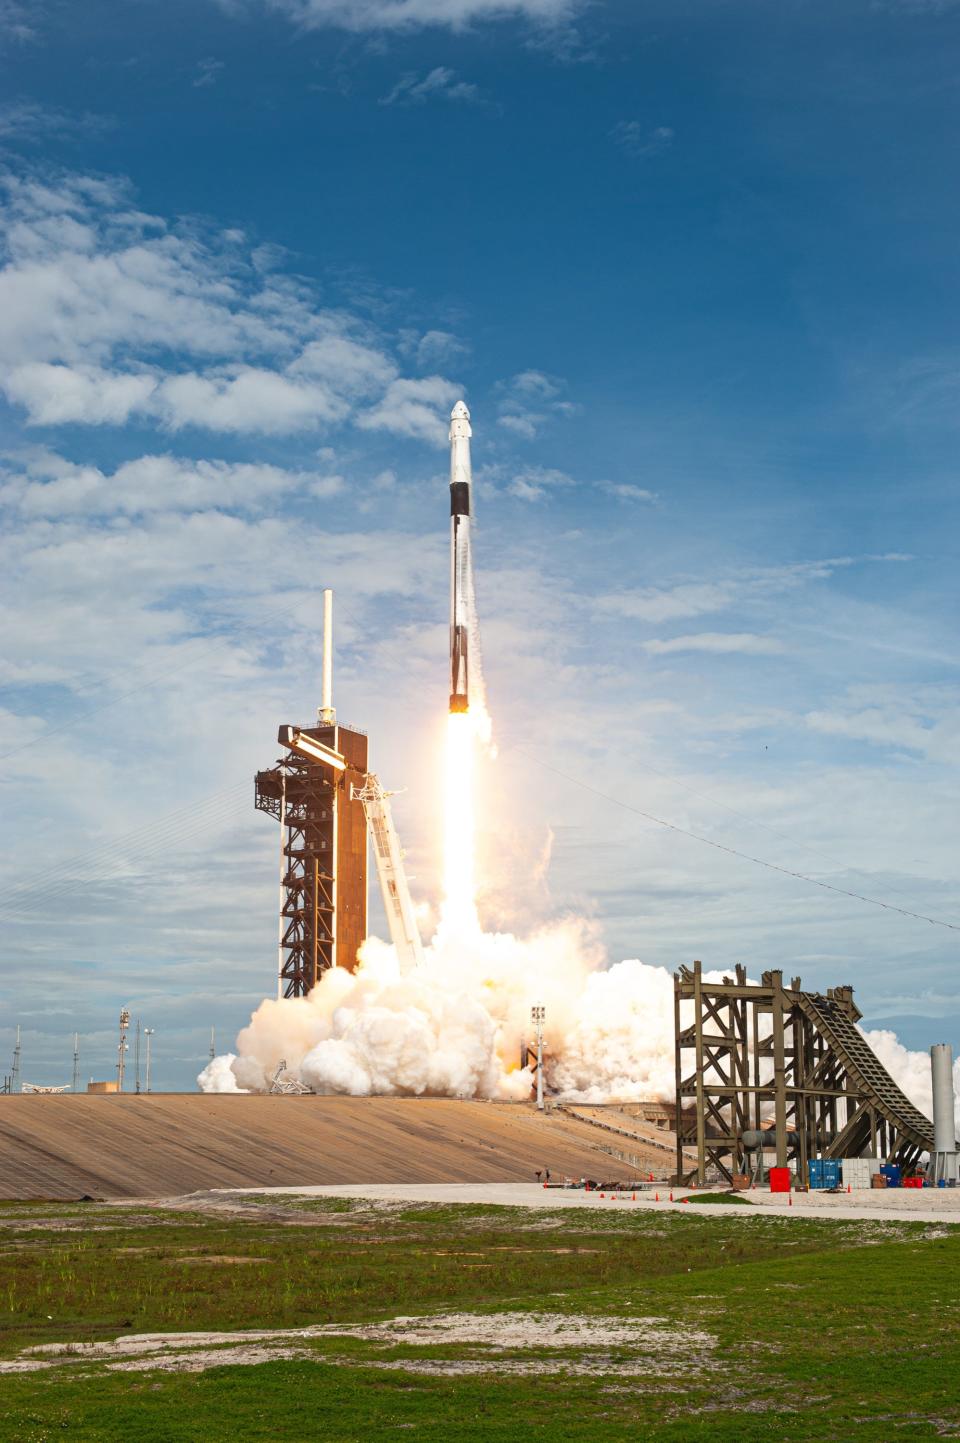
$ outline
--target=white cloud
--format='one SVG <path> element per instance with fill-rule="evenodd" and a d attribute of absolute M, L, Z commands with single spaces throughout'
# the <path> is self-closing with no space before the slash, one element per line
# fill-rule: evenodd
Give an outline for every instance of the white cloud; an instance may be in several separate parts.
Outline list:
<path fill-rule="evenodd" d="M 288 17 L 296 24 L 305 28 L 339 28 L 351 31 L 399 30 L 433 26 L 459 31 L 481 21 L 521 20 L 550 28 L 565 25 L 582 7 L 581 0 L 261 0 L 266 7 Z M 222 7 L 237 14 L 250 7 L 247 0 L 221 0 Z"/>
<path fill-rule="evenodd" d="M 631 158 L 646 158 L 661 154 L 671 146 L 675 137 L 673 129 L 667 126 L 645 127 L 638 120 L 620 121 L 610 133 L 612 139 Z"/>
<path fill-rule="evenodd" d="M 566 384 L 561 380 L 534 369 L 529 369 L 513 376 L 510 381 L 499 383 L 501 398 L 498 404 L 498 425 L 523 439 L 533 440 L 546 422 L 559 416 L 572 414 L 577 408 L 561 396 Z"/>
<path fill-rule="evenodd" d="M 112 122 L 105 117 L 86 112 L 75 113 L 30 101 L 12 101 L 0 106 L 0 141 L 39 142 L 53 136 L 71 138 L 77 136 L 85 136 L 111 128 Z"/>
<path fill-rule="evenodd" d="M 558 469 L 535 466 L 529 466 L 513 474 L 506 487 L 508 493 L 522 500 L 535 501 L 543 499 L 549 490 L 559 487 L 571 487 L 576 484 L 573 478 Z"/>
<path fill-rule="evenodd" d="M 597 603 L 601 610 L 628 618 L 656 623 L 671 620 L 688 618 L 721 610 L 730 604 L 735 593 L 731 583 L 682 583 L 668 588 L 648 587 L 599 597 Z"/>
<path fill-rule="evenodd" d="M 320 310 L 308 288 L 275 270 L 276 254 L 269 246 L 247 251 L 242 233 L 208 231 L 196 221 L 175 229 L 134 209 L 125 184 L 72 176 L 56 184 L 13 178 L 7 180 L 8 204 L 0 224 L 5 259 L 0 274 L 0 384 L 8 400 L 24 409 L 30 425 L 120 425 L 130 419 L 154 421 L 172 432 L 187 427 L 242 434 L 290 434 L 345 423 L 361 404 L 373 405 L 362 423 L 389 429 L 394 415 L 401 435 L 434 435 L 422 408 L 415 412 L 412 404 L 451 387 L 440 375 L 406 383 L 384 337 L 344 310 Z M 452 355 L 455 341 L 444 332 L 429 332 L 419 341 L 418 356 Z"/>
<path fill-rule="evenodd" d="M 193 461 L 166 455 L 146 455 L 120 465 L 111 475 L 94 466 L 78 465 L 51 452 L 43 451 L 28 456 L 20 469 L 10 467 L 0 472 L 0 505 L 15 508 L 26 518 L 59 518 L 71 516 L 143 515 L 150 512 L 199 510 L 209 508 L 236 510 L 257 509 L 264 503 L 305 486 L 315 495 L 330 496 L 343 488 L 343 477 L 288 471 L 272 465 L 204 460 Z"/>
<path fill-rule="evenodd" d="M 658 493 L 631 483 L 621 483 L 605 482 L 600 485 L 606 493 L 620 500 L 628 501 L 653 502 L 658 499 Z"/>
<path fill-rule="evenodd" d="M 18 42 L 25 42 L 35 38 L 36 32 L 34 25 L 36 14 L 36 5 L 32 8 L 20 0 L 0 0 L 0 41 L 5 37 Z"/>
<path fill-rule="evenodd" d="M 462 387 L 437 376 L 418 379 L 398 379 L 391 382 L 381 400 L 372 408 L 357 415 L 356 424 L 365 429 L 382 429 L 442 446 L 446 444 L 449 430 L 449 411 L 462 393 Z"/>
<path fill-rule="evenodd" d="M 397 105 L 421 105 L 432 99 L 471 104 L 481 103 L 483 97 L 478 85 L 458 79 L 456 71 L 440 65 L 429 71 L 421 78 L 418 72 L 406 72 L 378 103 L 384 106 Z"/>
<path fill-rule="evenodd" d="M 423 368 L 430 367 L 455 361 L 468 353 L 469 347 L 452 333 L 432 328 L 416 341 L 415 356 L 417 365 Z"/>
<path fill-rule="evenodd" d="M 873 555 L 837 557 L 765 567 L 745 568 L 717 581 L 705 582 L 681 582 L 670 586 L 628 589 L 599 596 L 596 604 L 600 610 L 628 618 L 653 622 L 687 618 L 723 610 L 738 602 L 758 602 L 803 588 L 813 581 L 830 579 L 837 570 L 844 570 L 858 565 L 908 562 L 910 557 L 899 552 Z"/>
<path fill-rule="evenodd" d="M 157 380 L 149 374 L 113 373 L 94 365 L 72 366 L 42 362 L 31 362 L 10 369 L 2 384 L 8 400 L 25 408 L 31 424 L 58 425 L 67 423 L 122 424 L 132 413 L 145 410 L 157 388 Z"/>
<path fill-rule="evenodd" d="M 194 88 L 207 88 L 215 85 L 220 73 L 225 67 L 225 62 L 212 57 L 208 57 L 197 62 L 195 78 L 192 83 Z"/>
<path fill-rule="evenodd" d="M 722 633 L 708 632 L 681 636 L 666 640 L 653 639 L 643 643 L 644 649 L 653 655 L 665 655 L 690 652 L 705 652 L 721 654 L 741 653 L 746 654 L 774 654 L 784 650 L 782 643 L 773 638 L 752 633 Z"/>
<path fill-rule="evenodd" d="M 883 687 L 874 685 L 853 687 L 832 706 L 808 712 L 803 720 L 808 728 L 823 735 L 838 737 L 879 747 L 911 752 L 953 765 L 960 743 L 956 689 L 948 687 Z"/>

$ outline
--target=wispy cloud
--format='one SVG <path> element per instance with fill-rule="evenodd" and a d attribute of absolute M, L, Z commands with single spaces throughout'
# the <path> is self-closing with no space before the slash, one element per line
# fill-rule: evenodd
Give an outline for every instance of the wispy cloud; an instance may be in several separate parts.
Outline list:
<path fill-rule="evenodd" d="M 668 126 L 646 127 L 636 120 L 622 120 L 611 130 L 610 135 L 616 144 L 631 158 L 644 158 L 661 154 L 672 146 L 675 138 L 675 131 Z"/>
<path fill-rule="evenodd" d="M 600 483 L 601 489 L 618 500 L 649 503 L 658 500 L 658 493 L 631 483 L 616 483 L 607 481 Z"/>
<path fill-rule="evenodd" d="M 432 100 L 471 104 L 482 104 L 483 96 L 479 87 L 475 84 L 458 79 L 456 71 L 444 66 L 437 66 L 421 77 L 418 72 L 406 72 L 378 103 L 383 106 L 400 105 L 422 105 Z"/>
<path fill-rule="evenodd" d="M 302 28 L 338 28 L 355 32 L 412 30 L 426 26 L 461 31 L 478 22 L 518 20 L 549 30 L 559 28 L 560 33 L 584 7 L 583 0 L 220 0 L 221 6 L 230 13 L 240 13 L 256 6 L 263 6 L 285 16 Z"/>
<path fill-rule="evenodd" d="M 819 559 L 776 566 L 747 568 L 712 582 L 681 581 L 669 586 L 624 589 L 598 597 L 597 605 L 600 610 L 632 619 L 654 622 L 688 618 L 720 611 L 742 601 L 757 601 L 800 589 L 813 581 L 830 579 L 835 572 L 859 565 L 909 562 L 913 558 L 901 552 Z"/>
<path fill-rule="evenodd" d="M 194 88 L 206 88 L 215 85 L 220 73 L 225 67 L 225 62 L 212 57 L 208 57 L 197 62 L 196 73 L 192 83 Z"/>
<path fill-rule="evenodd" d="M 498 424 L 515 435 L 527 440 L 534 439 L 543 425 L 550 419 L 573 414 L 577 409 L 575 404 L 564 398 L 565 382 L 538 370 L 529 369 L 515 375 L 509 381 L 500 383 L 501 398 L 498 404 Z"/>
<path fill-rule="evenodd" d="M 0 141 L 11 140 L 22 142 L 39 143 L 54 137 L 83 137 L 110 129 L 113 123 L 109 118 L 87 112 L 75 113 L 30 101 L 12 101 L 0 106 Z"/>
<path fill-rule="evenodd" d="M 690 652 L 704 652 L 720 654 L 731 654 L 736 653 L 764 655 L 783 651 L 783 645 L 773 638 L 752 633 L 725 633 L 708 632 L 681 636 L 666 640 L 653 639 L 643 643 L 644 649 L 654 655 L 667 655 Z"/>
<path fill-rule="evenodd" d="M 422 369 L 448 364 L 457 360 L 469 353 L 470 347 L 453 333 L 438 329 L 431 329 L 422 334 L 414 331 L 408 331 L 402 336 L 399 348 L 402 354 L 413 359 L 418 367 Z"/>
<path fill-rule="evenodd" d="M 213 507 L 252 512 L 290 492 L 308 487 L 313 494 L 328 496 L 343 488 L 341 476 L 288 470 L 273 465 L 203 459 L 194 461 L 165 454 L 141 456 L 108 473 L 95 466 L 77 464 L 49 450 L 28 453 L 21 462 L 0 466 L 0 505 L 18 510 L 24 518 L 83 516 L 144 515 L 149 513 L 200 510 Z"/>
<path fill-rule="evenodd" d="M 39 8 L 37 4 L 29 6 L 20 0 L 0 0 L 0 41 L 7 38 L 17 42 L 26 42 L 36 37 L 35 24 Z"/>

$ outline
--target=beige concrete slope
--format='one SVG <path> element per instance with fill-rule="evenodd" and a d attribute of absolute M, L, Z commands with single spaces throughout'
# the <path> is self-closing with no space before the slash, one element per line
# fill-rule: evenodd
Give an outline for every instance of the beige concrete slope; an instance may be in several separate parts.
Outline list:
<path fill-rule="evenodd" d="M 150 1096 L 0 1096 L 0 1197 L 66 1199 L 81 1197 L 169 1196 L 206 1188 L 307 1184 L 530 1181 L 535 1168 L 549 1167 L 554 1175 L 608 1177 L 626 1170 L 608 1155 L 596 1130 L 556 1112 L 542 1116 L 530 1105 L 430 1099 L 155 1094 Z M 662 1157 L 651 1153 L 650 1168 L 662 1171 Z"/>

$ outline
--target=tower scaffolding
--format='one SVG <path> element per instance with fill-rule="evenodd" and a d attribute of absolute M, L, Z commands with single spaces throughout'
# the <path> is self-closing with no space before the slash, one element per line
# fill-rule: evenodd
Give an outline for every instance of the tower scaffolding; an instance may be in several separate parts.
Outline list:
<path fill-rule="evenodd" d="M 910 1168 L 935 1147 L 933 1124 L 909 1101 L 879 1060 L 856 1025 L 861 1017 L 849 985 L 829 989 L 825 995 L 803 991 L 798 977 L 785 987 L 781 971 L 764 971 L 760 984 L 749 983 L 743 965 L 717 982 L 704 980 L 700 961 L 681 967 L 674 980 L 676 1064 L 677 1181 L 705 1183 L 709 1168 L 727 1180 L 749 1171 L 749 1153 L 775 1152 L 777 1167 L 793 1166 L 804 1180 L 809 1159 L 872 1156 Z M 695 1146 L 698 1161 L 691 1171 L 683 1153 Z M 696 1108 L 683 1111 L 692 1097 Z"/>

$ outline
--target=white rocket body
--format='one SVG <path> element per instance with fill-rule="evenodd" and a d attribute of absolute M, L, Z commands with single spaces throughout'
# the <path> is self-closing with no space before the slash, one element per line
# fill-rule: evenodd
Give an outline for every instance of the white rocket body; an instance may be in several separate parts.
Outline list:
<path fill-rule="evenodd" d="M 461 400 L 453 407 L 449 436 L 451 447 L 450 491 L 451 509 L 451 577 L 450 656 L 451 671 L 449 708 L 451 712 L 467 712 L 469 708 L 469 647 L 473 600 L 470 541 L 471 491 L 472 479 L 470 441 L 472 435 L 469 410 Z"/>

